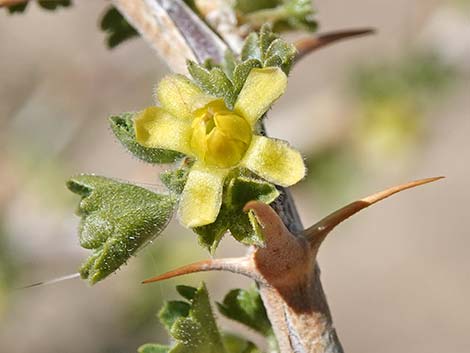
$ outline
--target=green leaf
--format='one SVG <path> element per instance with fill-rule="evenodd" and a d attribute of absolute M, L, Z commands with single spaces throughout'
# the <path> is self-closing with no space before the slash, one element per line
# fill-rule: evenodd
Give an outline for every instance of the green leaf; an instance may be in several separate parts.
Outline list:
<path fill-rule="evenodd" d="M 237 60 L 234 53 L 230 50 L 227 50 L 224 56 L 224 59 L 222 63 L 221 67 L 229 79 L 232 80 L 233 76 L 233 73 L 237 64 Z"/>
<path fill-rule="evenodd" d="M 223 345 L 221 337 L 211 309 L 208 293 L 204 283 L 196 291 L 194 298 L 191 303 L 188 315 L 185 317 L 181 317 L 175 321 L 170 331 L 172 336 L 177 342 L 175 346 L 171 349 L 170 353 L 225 353 L 226 351 Z"/>
<path fill-rule="evenodd" d="M 140 159 L 149 163 L 155 164 L 162 163 L 171 163 L 183 157 L 183 155 L 177 152 L 163 149 L 144 147 L 136 141 L 133 119 L 136 113 L 123 113 L 117 116 L 113 116 L 109 118 L 111 128 L 116 137 L 122 144 L 125 147 L 135 156 Z"/>
<path fill-rule="evenodd" d="M 179 318 L 183 317 L 187 317 L 189 314 L 190 306 L 187 302 L 179 301 L 167 301 L 162 308 L 159 313 L 159 318 L 161 323 L 165 326 L 168 331 L 170 331 L 173 325 Z M 197 289 L 193 288 L 195 291 Z"/>
<path fill-rule="evenodd" d="M 261 62 L 257 59 L 248 59 L 241 63 L 234 68 L 233 78 L 235 94 L 237 97 L 240 92 L 251 70 L 255 68 L 261 68 L 262 66 Z"/>
<path fill-rule="evenodd" d="M 145 344 L 138 348 L 138 353 L 169 353 L 171 348 L 172 347 L 156 344 Z"/>
<path fill-rule="evenodd" d="M 217 303 L 217 307 L 222 314 L 228 318 L 243 324 L 265 336 L 272 335 L 272 328 L 260 295 L 256 288 L 252 288 L 248 290 L 240 289 L 231 290 L 225 297 L 222 303 Z"/>
<path fill-rule="evenodd" d="M 123 183 L 108 178 L 91 175 L 80 175 L 69 180 L 66 185 L 71 191 L 81 196 L 81 199 L 77 213 L 82 218 L 79 227 L 79 239 L 82 247 L 93 250 L 92 254 L 82 266 L 80 270 L 81 277 L 88 280 L 91 285 L 98 282 L 114 272 L 141 248 L 162 232 L 171 218 L 175 204 L 174 200 L 171 196 L 156 194 L 143 188 L 131 184 Z"/>
<path fill-rule="evenodd" d="M 251 342 L 247 340 L 236 335 L 231 334 L 227 333 L 222 333 L 222 339 L 227 353 L 261 353 L 261 351 Z"/>
<path fill-rule="evenodd" d="M 261 60 L 261 53 L 259 43 L 259 37 L 257 33 L 253 32 L 247 36 L 247 37 L 244 42 L 241 52 L 241 61 L 245 61 L 249 59 L 256 59 Z"/>
<path fill-rule="evenodd" d="M 179 301 L 172 301 L 166 302 L 159 314 L 160 321 L 166 327 L 173 339 L 173 343 L 172 347 L 162 346 L 155 344 L 148 344 L 139 348 L 139 353 L 249 353 L 262 353 L 253 343 L 235 335 L 225 333 L 221 335 L 217 326 L 211 307 L 207 290 L 203 282 L 198 289 L 187 286 L 178 286 L 177 291 L 189 302 Z M 267 341 L 271 340 L 270 336 Z"/>
<path fill-rule="evenodd" d="M 225 102 L 230 109 L 235 100 L 233 95 L 234 91 L 232 83 L 223 70 L 219 67 L 214 67 L 210 69 L 207 69 L 200 65 L 192 61 L 188 61 L 187 65 L 189 73 L 190 73 L 196 83 L 207 93 L 216 97 L 224 98 Z"/>
<path fill-rule="evenodd" d="M 279 35 L 278 34 L 273 32 L 272 27 L 268 24 L 266 24 L 261 27 L 259 34 L 259 39 L 258 43 L 261 53 L 261 59 L 266 61 L 267 57 L 267 52 L 269 47 L 274 40 L 279 39 Z"/>
<path fill-rule="evenodd" d="M 117 9 L 112 6 L 110 6 L 106 11 L 101 20 L 100 25 L 101 29 L 107 33 L 106 41 L 109 48 L 113 48 L 125 41 L 134 37 L 138 36 L 138 32 L 130 25 Z"/>
<path fill-rule="evenodd" d="M 241 56 L 242 62 L 235 68 L 233 81 L 235 85 L 235 93 L 238 94 L 241 87 L 240 84 L 243 85 L 250 70 L 258 63 L 263 67 L 279 67 L 287 74 L 288 74 L 294 61 L 297 52 L 295 46 L 287 42 L 277 34 L 273 32 L 270 25 L 263 25 L 260 31 L 259 35 L 255 33 L 251 33 L 247 38 L 243 46 Z M 237 77 L 237 70 L 242 73 L 241 77 Z"/>
<path fill-rule="evenodd" d="M 262 245 L 264 241 L 262 234 L 254 226 L 250 220 L 248 215 L 243 212 L 243 208 L 247 202 L 254 200 L 258 200 L 268 204 L 275 200 L 280 194 L 272 184 L 260 180 L 242 176 L 236 176 L 229 179 L 225 186 L 223 203 L 216 221 L 205 226 L 193 228 L 193 231 L 198 234 L 198 240 L 200 244 L 206 248 L 212 253 L 214 253 L 220 241 L 225 233 L 229 230 L 233 237 L 238 241 L 248 245 Z"/>
<path fill-rule="evenodd" d="M 266 66 L 277 66 L 281 67 L 286 74 L 290 71 L 291 66 L 294 60 L 297 53 L 296 47 L 292 45 L 280 38 L 278 38 L 271 42 L 269 46 L 266 51 L 266 58 L 278 57 L 281 59 L 281 63 L 276 65 L 268 65 L 266 62 Z"/>
<path fill-rule="evenodd" d="M 177 292 L 183 297 L 188 300 L 193 300 L 196 295 L 197 291 L 197 289 L 193 287 L 189 286 L 181 285 L 177 285 L 176 288 Z"/>
<path fill-rule="evenodd" d="M 176 195 L 180 195 L 183 191 L 185 185 L 193 162 L 188 160 L 189 159 L 184 159 L 178 169 L 161 172 L 159 176 L 164 185 L 172 192 L 176 194 Z"/>

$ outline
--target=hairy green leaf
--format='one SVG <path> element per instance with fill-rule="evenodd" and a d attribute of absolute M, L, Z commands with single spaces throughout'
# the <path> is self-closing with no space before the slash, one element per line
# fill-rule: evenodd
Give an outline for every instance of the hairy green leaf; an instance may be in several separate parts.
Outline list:
<path fill-rule="evenodd" d="M 253 32 L 252 32 L 246 38 L 241 51 L 241 60 L 243 61 L 251 59 L 256 59 L 261 60 L 261 52 L 259 44 L 259 37 L 257 33 Z"/>
<path fill-rule="evenodd" d="M 256 61 L 260 63 L 262 67 L 268 67 L 273 66 L 280 67 L 288 75 L 296 55 L 296 50 L 295 46 L 287 42 L 274 32 L 272 30 L 271 26 L 266 24 L 261 27 L 259 34 L 251 33 L 247 38 L 242 48 L 241 57 L 242 61 L 235 70 L 236 71 L 238 67 L 250 63 L 248 67 L 254 64 Z M 244 80 L 238 80 L 234 72 L 234 78 L 236 90 L 236 93 L 239 86 L 240 81 L 244 83 Z M 246 73 L 246 67 L 238 69 L 242 72 Z"/>
<path fill-rule="evenodd" d="M 159 176 L 164 185 L 172 192 L 179 196 L 182 193 L 187 180 L 192 162 L 185 158 L 178 169 L 161 172 Z"/>
<path fill-rule="evenodd" d="M 111 128 L 116 137 L 122 144 L 125 147 L 136 157 L 146 162 L 154 164 L 163 163 L 171 163 L 183 157 L 183 155 L 177 152 L 163 149 L 144 147 L 136 141 L 133 120 L 135 113 L 123 113 L 117 116 L 113 116 L 109 118 Z"/>
<path fill-rule="evenodd" d="M 189 311 L 187 316 L 181 317 L 175 321 L 170 331 L 172 336 L 177 342 L 175 346 L 171 349 L 170 353 L 222 353 L 226 352 L 216 323 L 212 311 L 207 290 L 203 283 L 196 291 L 195 295 L 191 303 Z"/>
<path fill-rule="evenodd" d="M 225 297 L 222 303 L 217 303 L 217 306 L 220 312 L 226 317 L 243 324 L 265 336 L 272 334 L 272 328 L 258 290 L 255 288 L 248 289 L 250 290 L 238 289 L 231 290 Z"/>
<path fill-rule="evenodd" d="M 224 98 L 226 104 L 231 109 L 235 101 L 234 96 L 234 90 L 232 82 L 227 76 L 223 69 L 219 67 L 214 67 L 210 69 L 207 69 L 200 65 L 192 61 L 188 61 L 188 70 L 196 83 L 207 93 L 216 97 Z"/>
<path fill-rule="evenodd" d="M 186 317 L 189 315 L 190 305 L 189 303 L 181 301 L 167 301 L 162 308 L 159 313 L 159 318 L 161 323 L 165 326 L 168 331 L 170 331 L 173 325 L 178 319 L 182 317 Z"/>
<path fill-rule="evenodd" d="M 139 348 L 139 353 L 261 353 L 259 349 L 252 343 L 236 335 L 224 333 L 221 335 L 218 328 L 212 311 L 206 286 L 203 282 L 197 289 L 189 286 L 177 286 L 177 290 L 187 301 L 172 301 L 166 302 L 159 314 L 160 320 L 169 332 L 172 338 L 173 343 L 171 347 L 163 346 L 156 344 L 150 344 L 144 345 Z"/>
<path fill-rule="evenodd" d="M 82 247 L 93 250 L 92 254 L 82 266 L 80 270 L 81 277 L 88 280 L 91 285 L 98 282 L 114 272 L 141 248 L 162 232 L 171 218 L 175 203 L 172 197 L 154 193 L 148 190 L 131 184 L 123 183 L 108 178 L 92 175 L 80 175 L 69 180 L 66 185 L 71 191 L 79 195 L 81 199 L 77 213 L 82 218 L 79 227 L 79 239 Z"/>
<path fill-rule="evenodd" d="M 251 58 L 253 59 L 248 59 L 235 67 L 233 75 L 233 79 L 234 85 L 235 95 L 238 96 L 251 70 L 255 68 L 261 68 L 262 65 L 259 59 Z"/>

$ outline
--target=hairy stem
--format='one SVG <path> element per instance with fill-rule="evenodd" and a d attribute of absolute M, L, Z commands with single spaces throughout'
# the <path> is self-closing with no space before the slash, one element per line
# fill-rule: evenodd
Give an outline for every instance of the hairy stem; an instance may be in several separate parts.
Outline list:
<path fill-rule="evenodd" d="M 333 326 L 327 302 L 321 285 L 319 269 L 315 262 L 309 265 L 311 274 L 303 288 L 292 288 L 283 292 L 274 286 L 264 284 L 260 284 L 260 291 L 282 353 L 319 353 L 330 352 L 339 353 L 343 351 Z M 217 61 L 221 59 L 226 48 L 213 32 L 209 33 L 204 28 L 209 29 L 195 16 L 189 16 L 179 9 L 184 9 L 185 5 L 182 1 L 174 0 L 170 2 L 163 0 L 113 0 L 113 2 L 126 18 L 141 34 L 166 62 L 173 71 L 182 73 L 186 72 L 185 63 L 186 59 L 196 59 L 201 62 L 210 55 Z M 295 204 L 288 190 L 282 189 L 281 195 L 275 203 L 274 208 L 291 233 L 301 236 L 303 229 Z M 295 302 L 289 301 L 287 297 L 296 297 Z"/>

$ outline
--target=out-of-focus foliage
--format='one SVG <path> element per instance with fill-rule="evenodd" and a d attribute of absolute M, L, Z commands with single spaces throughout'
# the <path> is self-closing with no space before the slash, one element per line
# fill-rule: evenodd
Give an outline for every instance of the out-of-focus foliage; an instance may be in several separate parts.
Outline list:
<path fill-rule="evenodd" d="M 105 12 L 101 20 L 100 25 L 102 30 L 107 33 L 106 42 L 109 48 L 113 48 L 127 40 L 138 36 L 138 32 L 132 27 L 115 7 L 110 6 Z"/>
<path fill-rule="evenodd" d="M 14 254 L 8 245 L 6 235 L 4 230 L 3 221 L 2 215 L 0 213 L 0 323 L 1 321 L 2 315 L 7 303 L 8 298 L 7 297 L 8 291 L 11 287 L 15 280 L 17 273 L 17 269 L 15 263 L 15 258 Z"/>
<path fill-rule="evenodd" d="M 309 179 L 318 186 L 317 191 L 328 199 L 328 195 L 335 197 L 346 194 L 349 187 L 357 182 L 368 168 L 381 168 L 382 163 L 395 163 L 408 155 L 417 145 L 424 135 L 427 124 L 425 123 L 426 113 L 437 101 L 441 102 L 458 77 L 456 68 L 447 63 L 433 51 L 423 49 L 419 51 L 413 51 L 394 61 L 385 59 L 371 64 L 360 64 L 353 69 L 349 85 L 354 107 L 353 116 L 348 122 L 350 125 L 345 136 L 311 154 L 308 159 Z"/>
<path fill-rule="evenodd" d="M 221 334 L 217 326 L 211 307 L 207 290 L 203 283 L 198 289 L 187 286 L 178 286 L 177 291 L 186 301 L 167 301 L 159 313 L 160 320 L 174 340 L 172 346 L 166 346 L 158 344 L 145 344 L 139 348 L 139 353 L 225 353 L 260 353 L 254 344 L 242 338 L 232 334 Z M 245 302 L 249 307 L 250 303 Z"/>
<path fill-rule="evenodd" d="M 40 0 L 36 1 L 27 1 L 7 7 L 9 13 L 21 13 L 25 11 L 28 6 L 29 2 L 35 2 L 42 8 L 48 10 L 54 10 L 58 9 L 62 7 L 68 7 L 72 5 L 72 1 L 70 0 Z"/>
<path fill-rule="evenodd" d="M 131 184 L 118 182 L 107 178 L 90 175 L 82 175 L 69 180 L 67 185 L 70 190 L 82 197 L 77 213 L 82 219 L 79 227 L 80 245 L 87 249 L 92 249 L 93 253 L 80 270 L 81 277 L 93 284 L 105 278 L 115 271 L 140 249 L 157 236 L 166 226 L 172 214 L 174 206 L 174 200 L 171 196 L 157 194 L 143 188 Z"/>
<path fill-rule="evenodd" d="M 266 23 L 273 25 L 275 31 L 298 30 L 314 31 L 318 28 L 318 24 L 314 18 L 314 10 L 311 0 L 237 0 L 235 3 L 235 8 L 242 22 L 247 23 L 257 28 Z"/>
<path fill-rule="evenodd" d="M 455 70 L 443 62 L 440 57 L 431 52 L 422 51 L 410 54 L 393 63 L 381 63 L 367 67 L 359 67 L 352 80 L 352 89 L 358 99 L 361 119 L 356 127 L 356 142 L 369 151 L 379 151 L 386 157 L 392 155 L 399 155 L 412 147 L 425 129 L 424 119 L 425 113 L 437 98 L 442 101 L 445 96 L 446 90 L 455 79 Z"/>

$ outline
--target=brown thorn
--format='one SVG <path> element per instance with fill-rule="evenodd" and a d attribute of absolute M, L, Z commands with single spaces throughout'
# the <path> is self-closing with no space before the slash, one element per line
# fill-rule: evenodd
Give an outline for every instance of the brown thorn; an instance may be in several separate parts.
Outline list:
<path fill-rule="evenodd" d="M 270 206 L 263 202 L 257 201 L 250 201 L 244 206 L 243 211 L 245 212 L 252 211 L 255 215 L 257 220 L 261 226 L 263 230 L 263 234 L 265 238 L 266 244 L 276 240 L 280 235 L 286 234 L 290 234 L 288 230 L 282 221 L 279 216 Z"/>
<path fill-rule="evenodd" d="M 313 247 L 318 247 L 332 229 L 345 220 L 361 210 L 389 197 L 399 192 L 412 188 L 439 180 L 445 178 L 441 176 L 414 181 L 404 184 L 392 187 L 359 200 L 351 203 L 336 211 L 327 216 L 317 223 L 304 231 L 304 235 L 311 245 Z"/>
<path fill-rule="evenodd" d="M 295 45 L 298 51 L 296 58 L 296 62 L 302 58 L 308 54 L 313 52 L 323 47 L 338 41 L 350 38 L 373 34 L 375 33 L 375 29 L 371 28 L 362 28 L 364 29 L 343 30 L 331 32 L 317 35 L 319 36 L 301 39 L 295 42 Z"/>
<path fill-rule="evenodd" d="M 209 259 L 193 263 L 145 280 L 141 283 L 145 284 L 164 280 L 188 274 L 206 271 L 226 271 L 244 275 L 255 280 L 259 280 L 259 279 L 254 270 L 250 259 L 245 257 L 241 257 L 239 258 Z"/>

